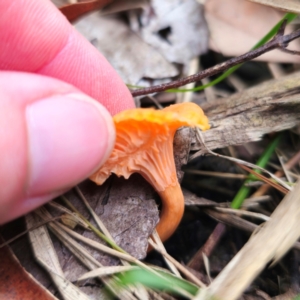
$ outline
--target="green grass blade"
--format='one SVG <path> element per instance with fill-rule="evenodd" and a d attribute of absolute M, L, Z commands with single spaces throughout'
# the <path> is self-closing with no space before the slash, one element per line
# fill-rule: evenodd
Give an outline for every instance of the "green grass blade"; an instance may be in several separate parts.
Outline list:
<path fill-rule="evenodd" d="M 291 13 L 286 13 L 284 17 L 267 33 L 264 37 L 251 48 L 251 50 L 253 50 L 263 45 L 267 42 L 273 37 L 275 36 L 284 20 L 287 20 L 287 23 L 289 23 L 297 17 L 297 14 Z M 172 89 L 166 91 L 168 92 L 181 92 L 200 91 L 208 87 L 215 85 L 220 82 L 226 78 L 238 69 L 242 64 L 239 64 L 229 69 L 221 75 L 214 80 L 210 82 L 207 84 L 190 89 Z"/>
<path fill-rule="evenodd" d="M 185 280 L 164 272 L 159 272 L 160 276 L 153 274 L 146 270 L 142 269 L 133 270 L 127 271 L 117 276 L 120 283 L 125 286 L 132 285 L 139 283 L 149 288 L 157 290 L 162 290 L 169 293 L 180 294 L 180 290 L 185 291 L 192 295 L 196 295 L 199 288 Z"/>
<path fill-rule="evenodd" d="M 250 174 L 248 178 L 244 183 L 244 184 L 240 189 L 234 198 L 231 203 L 231 208 L 237 209 L 240 208 L 243 202 L 248 196 L 251 190 L 251 188 L 244 185 L 258 179 L 252 174 Z M 272 155 L 277 147 L 282 135 L 280 134 L 272 141 L 263 153 L 259 159 L 256 164 L 260 167 L 265 168 Z M 255 170 L 258 174 L 262 172 L 259 170 Z"/>

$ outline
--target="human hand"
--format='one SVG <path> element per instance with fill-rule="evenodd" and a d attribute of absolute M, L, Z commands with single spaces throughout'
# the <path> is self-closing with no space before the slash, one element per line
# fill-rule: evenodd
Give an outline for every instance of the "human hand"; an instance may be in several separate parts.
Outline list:
<path fill-rule="evenodd" d="M 0 195 L 0 225 L 30 211 L 64 192 L 94 172 L 108 157 L 113 147 L 115 135 L 113 123 L 110 115 L 125 109 L 134 107 L 132 97 L 124 84 L 109 64 L 90 43 L 80 36 L 49 0 L 0 0 L 0 132 L 0 180 L 1 184 Z"/>

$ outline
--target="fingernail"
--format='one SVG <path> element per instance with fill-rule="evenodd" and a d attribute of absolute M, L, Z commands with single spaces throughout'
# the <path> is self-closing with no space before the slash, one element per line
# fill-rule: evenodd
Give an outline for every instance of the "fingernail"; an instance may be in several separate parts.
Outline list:
<path fill-rule="evenodd" d="M 112 118 L 103 106 L 87 96 L 80 94 L 70 94 L 68 95 L 59 95 L 37 101 L 26 108 L 26 114 L 28 135 L 29 167 L 29 180 L 27 188 L 27 195 L 32 197 L 71 187 L 90 175 L 103 164 L 110 154 L 114 145 L 115 133 Z"/>

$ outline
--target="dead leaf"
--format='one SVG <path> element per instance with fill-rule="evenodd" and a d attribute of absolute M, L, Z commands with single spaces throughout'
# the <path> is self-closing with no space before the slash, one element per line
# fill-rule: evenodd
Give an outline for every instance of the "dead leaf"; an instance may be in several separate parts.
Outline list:
<path fill-rule="evenodd" d="M 30 300 L 34 299 L 45 300 L 57 300 L 57 298 L 52 295 L 25 270 L 21 265 L 15 256 L 10 250 L 7 246 L 0 248 L 0 291 L 1 299 L 18 300 Z M 5 242 L 0 236 L 0 243 Z"/>
<path fill-rule="evenodd" d="M 58 257 L 51 239 L 46 226 L 42 226 L 29 232 L 29 237 L 35 259 L 47 272 L 55 284 L 63 298 L 63 299 L 68 300 L 78 299 L 79 300 L 88 300 L 88 298 L 78 287 L 74 285 L 66 279 L 63 271 L 59 262 Z M 31 228 L 38 222 L 38 218 L 32 213 L 25 216 L 27 227 Z"/>
<path fill-rule="evenodd" d="M 89 181 L 82 183 L 79 187 L 91 206 L 95 211 L 107 228 L 115 241 L 125 250 L 137 258 L 145 257 L 148 246 L 147 239 L 154 229 L 158 220 L 158 211 L 156 203 L 152 199 L 154 195 L 152 187 L 139 176 L 133 176 L 128 180 L 115 178 L 100 187 Z M 87 270 L 78 261 L 78 259 L 65 250 L 67 249 L 55 240 L 53 240 L 59 261 L 67 280 L 74 281 L 78 279 Z M 104 266 L 113 266 L 118 264 L 119 260 L 98 250 L 88 247 L 86 247 L 93 257 Z M 89 214 L 77 194 L 71 191 L 66 196 L 72 204 L 80 210 L 85 217 L 89 218 Z M 103 243 L 91 231 L 78 228 L 76 231 L 85 237 Z M 96 295 L 99 288 L 95 282 L 95 287 L 89 292 Z M 57 211 L 50 206 L 49 210 L 53 216 Z"/>
<path fill-rule="evenodd" d="M 142 37 L 144 41 L 151 45 L 161 53 L 170 62 L 186 64 L 192 59 L 207 51 L 208 39 L 207 25 L 203 15 L 203 7 L 195 0 L 188 0 L 184 1 L 172 0 L 163 1 L 155 0 L 150 1 L 151 14 L 147 15 L 147 11 L 142 11 L 140 19 L 141 19 L 141 27 L 137 32 Z"/>
<path fill-rule="evenodd" d="M 75 3 L 69 4 L 59 8 L 59 9 L 66 17 L 70 22 L 72 22 L 76 20 L 86 14 L 94 10 L 100 9 L 111 2 L 113 0 L 93 0 L 95 1 L 90 1 Z"/>
<path fill-rule="evenodd" d="M 285 11 L 290 12 L 295 12 L 293 13 L 299 14 L 300 12 L 300 4 L 298 0 L 284 0 L 286 1 L 278 0 L 250 0 L 251 2 L 255 2 L 260 4 L 269 6 L 275 8 Z"/>
<path fill-rule="evenodd" d="M 244 0 L 209 0 L 205 2 L 205 17 L 208 24 L 210 35 L 209 45 L 212 50 L 219 52 L 226 56 L 237 56 L 247 52 L 283 17 L 284 13 L 266 6 Z M 286 54 L 278 50 L 274 50 L 259 57 L 258 60 L 263 60 L 273 62 L 283 62 L 287 63 L 296 62 L 300 63 L 300 57 L 295 55 Z M 300 45 L 298 40 L 291 44 L 291 49 L 296 50 L 300 50 Z M 288 25 L 286 33 L 292 32 L 292 27 Z"/>
<path fill-rule="evenodd" d="M 119 18 L 111 16 L 102 16 L 96 12 L 84 18 L 75 24 L 75 28 L 93 44 L 108 60 L 120 75 L 124 82 L 132 84 L 138 84 L 140 79 L 144 77 L 157 79 L 158 78 L 167 78 L 176 76 L 178 73 L 177 69 L 171 64 L 157 51 L 143 41 L 136 34 L 132 32 L 126 24 L 122 22 Z"/>

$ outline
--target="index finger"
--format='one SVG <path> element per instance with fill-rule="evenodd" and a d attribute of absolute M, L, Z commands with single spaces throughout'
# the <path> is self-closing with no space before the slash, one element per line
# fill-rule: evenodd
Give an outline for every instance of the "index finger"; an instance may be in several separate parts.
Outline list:
<path fill-rule="evenodd" d="M 92 97 L 100 101 L 113 114 L 125 109 L 135 107 L 132 98 L 128 90 L 122 81 L 104 57 L 83 37 L 79 34 L 53 4 L 48 0 L 0 0 L 0 11 L 2 15 L 0 19 L 0 69 L 37 73 L 60 79 L 73 85 Z"/>

